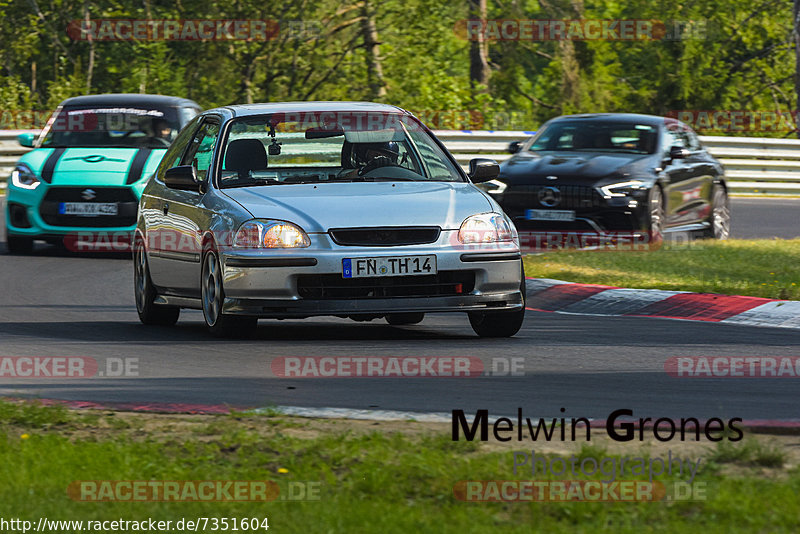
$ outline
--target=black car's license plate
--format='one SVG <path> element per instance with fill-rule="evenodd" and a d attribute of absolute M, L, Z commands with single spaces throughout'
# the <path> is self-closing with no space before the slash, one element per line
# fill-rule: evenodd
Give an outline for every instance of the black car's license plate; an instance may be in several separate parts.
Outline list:
<path fill-rule="evenodd" d="M 525 218 L 529 220 L 564 221 L 575 221 L 575 211 L 569 210 L 556 210 L 534 209 L 527 210 Z"/>

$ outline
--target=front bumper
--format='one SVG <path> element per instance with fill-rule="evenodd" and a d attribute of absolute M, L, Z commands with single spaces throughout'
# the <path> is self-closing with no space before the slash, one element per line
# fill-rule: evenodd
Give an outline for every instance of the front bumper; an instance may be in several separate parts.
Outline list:
<path fill-rule="evenodd" d="M 7 194 L 5 214 L 6 230 L 9 235 L 29 237 L 53 241 L 70 236 L 85 236 L 89 234 L 105 236 L 109 239 L 116 239 L 124 235 L 130 235 L 136 227 L 136 211 L 141 193 L 141 187 L 134 186 L 118 187 L 104 187 L 90 185 L 57 187 L 48 185 L 41 185 L 33 190 L 24 190 L 9 185 Z M 111 199 L 119 199 L 119 216 L 108 220 L 104 216 L 90 217 L 62 216 L 57 214 L 57 204 L 61 201 L 83 201 L 75 196 L 90 188 L 98 193 L 97 202 L 107 202 L 103 195 L 107 195 Z"/>
<path fill-rule="evenodd" d="M 266 318 L 302 318 L 314 316 L 344 316 L 373 315 L 378 316 L 392 313 L 423 312 L 513 311 L 522 309 L 523 301 L 519 288 L 516 292 L 500 293 L 485 295 L 471 295 L 456 297 L 376 299 L 372 300 L 329 300 L 325 301 L 305 300 L 282 301 L 277 300 L 239 299 L 226 298 L 223 308 L 224 312 L 229 314 L 255 316 Z"/>
<path fill-rule="evenodd" d="M 312 237 L 312 242 L 326 241 L 324 247 L 291 251 L 276 254 L 259 251 L 224 251 L 220 254 L 223 265 L 223 281 L 226 297 L 223 308 L 226 313 L 267 317 L 287 317 L 377 315 L 407 312 L 451 312 L 519 310 L 523 307 L 521 257 L 517 246 L 482 246 L 478 249 L 445 245 L 453 236 L 444 231 L 438 244 L 395 247 L 342 247 L 320 237 Z M 346 279 L 342 277 L 342 261 L 347 258 L 436 255 L 438 275 Z"/>
<path fill-rule="evenodd" d="M 641 190 L 630 196 L 622 197 L 604 198 L 594 186 L 574 184 L 558 184 L 562 195 L 559 205 L 551 207 L 542 205 L 538 195 L 542 189 L 552 185 L 510 185 L 503 193 L 493 195 L 503 209 L 512 220 L 521 234 L 543 232 L 577 233 L 598 236 L 622 233 L 633 235 L 647 232 L 649 219 L 648 206 L 648 190 Z M 527 220 L 526 216 L 528 209 L 549 210 L 569 210 L 575 212 L 575 221 L 568 221 Z"/>

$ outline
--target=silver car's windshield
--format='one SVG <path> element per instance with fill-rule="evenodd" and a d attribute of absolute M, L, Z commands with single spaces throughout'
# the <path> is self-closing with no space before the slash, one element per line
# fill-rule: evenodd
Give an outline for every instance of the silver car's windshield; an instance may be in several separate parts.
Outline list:
<path fill-rule="evenodd" d="M 463 181 L 462 175 L 444 152 L 417 121 L 409 116 L 396 113 L 348 113 L 327 112 L 315 113 L 274 114 L 240 118 L 232 121 L 221 153 L 223 158 L 220 176 L 220 186 L 224 188 L 307 183 L 372 181 Z"/>

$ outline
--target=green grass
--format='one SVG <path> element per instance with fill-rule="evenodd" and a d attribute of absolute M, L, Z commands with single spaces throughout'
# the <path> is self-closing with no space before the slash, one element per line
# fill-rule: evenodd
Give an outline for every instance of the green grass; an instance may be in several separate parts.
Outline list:
<path fill-rule="evenodd" d="M 539 278 L 551 278 L 574 282 L 634 288 L 676 290 L 753 296 L 779 299 L 800 300 L 800 239 L 777 240 L 741 240 L 719 241 L 705 240 L 679 245 L 665 245 L 654 251 L 556 251 L 527 256 L 525 260 L 526 275 Z"/>
<path fill-rule="evenodd" d="M 754 440 L 747 440 L 738 446 L 726 441 L 719 442 L 715 450 L 709 457 L 709 461 L 719 464 L 725 464 L 729 463 L 750 466 L 777 468 L 783 467 L 787 459 L 787 455 L 785 451 L 777 447 L 764 444 Z"/>
<path fill-rule="evenodd" d="M 178 519 L 182 517 L 268 517 L 273 531 L 306 533 L 329 532 L 438 532 L 622 532 L 796 532 L 800 527 L 800 473 L 796 470 L 780 471 L 786 476 L 767 478 L 755 472 L 728 476 L 720 469 L 701 470 L 697 480 L 708 483 L 707 501 L 659 503 L 464 503 L 453 498 L 453 486 L 457 481 L 525 478 L 512 475 L 510 451 L 490 452 L 474 443 L 451 442 L 445 424 L 441 432 L 409 434 L 352 431 L 347 421 L 329 422 L 338 429 L 303 437 L 296 433 L 310 430 L 315 421 L 264 416 L 193 417 L 199 433 L 170 424 L 157 430 L 147 426 L 151 416 L 139 416 L 128 425 L 108 423 L 123 414 L 73 412 L 62 409 L 0 402 L 0 517 L 98 520 L 109 519 Z M 80 480 L 210 480 L 320 481 L 320 500 L 303 502 L 223 503 L 74 502 L 65 493 L 70 482 Z M 594 445 L 581 451 L 580 456 L 607 454 Z M 531 444 L 513 448 L 524 451 Z M 755 458 L 752 450 L 743 456 Z"/>

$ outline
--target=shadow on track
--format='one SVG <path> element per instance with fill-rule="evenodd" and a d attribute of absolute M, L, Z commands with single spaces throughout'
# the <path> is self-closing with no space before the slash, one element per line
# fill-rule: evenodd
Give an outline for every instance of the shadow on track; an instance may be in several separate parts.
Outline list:
<path fill-rule="evenodd" d="M 243 344 L 266 340 L 297 341 L 384 341 L 477 339 L 474 335 L 449 333 L 443 329 L 433 330 L 423 326 L 409 327 L 397 327 L 381 324 L 376 320 L 374 324 L 364 323 L 349 323 L 344 320 L 340 323 L 287 322 L 274 320 L 262 320 L 253 335 L 236 339 L 220 339 L 210 336 L 203 323 L 193 322 L 178 323 L 175 327 L 164 327 L 146 326 L 136 323 L 109 322 L 99 321 L 0 322 L 0 336 L 20 336 L 56 340 L 115 343 L 146 345 L 151 343 L 175 345 L 198 342 L 216 344 Z"/>

